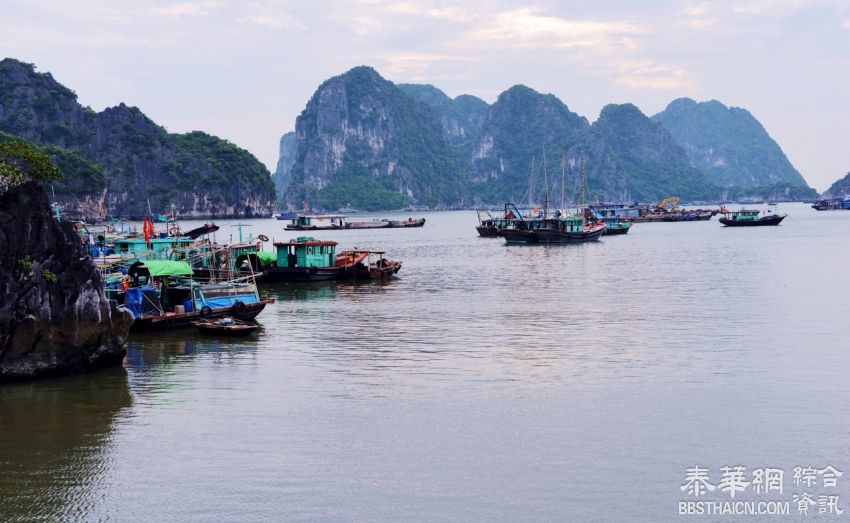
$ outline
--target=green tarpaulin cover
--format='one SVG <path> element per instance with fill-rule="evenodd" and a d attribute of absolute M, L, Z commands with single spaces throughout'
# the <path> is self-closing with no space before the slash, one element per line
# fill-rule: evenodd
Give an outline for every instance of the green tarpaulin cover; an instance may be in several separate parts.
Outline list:
<path fill-rule="evenodd" d="M 277 260 L 277 254 L 272 252 L 264 251 L 260 251 L 258 252 L 250 253 L 251 255 L 256 256 L 259 260 L 262 266 L 266 266 L 276 264 Z M 239 267 L 246 258 L 248 256 L 243 254 L 239 256 L 236 260 L 236 266 Z"/>
<path fill-rule="evenodd" d="M 163 276 L 190 276 L 194 273 L 188 263 L 184 261 L 162 260 L 148 260 L 143 263 L 152 277 Z"/>

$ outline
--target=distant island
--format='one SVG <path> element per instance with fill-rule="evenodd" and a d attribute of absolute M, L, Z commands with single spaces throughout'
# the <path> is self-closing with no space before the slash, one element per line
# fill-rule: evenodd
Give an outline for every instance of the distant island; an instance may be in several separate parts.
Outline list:
<path fill-rule="evenodd" d="M 52 184 L 50 192 L 68 216 L 93 220 L 113 216 L 131 218 L 146 215 L 149 210 L 156 214 L 174 213 L 183 217 L 239 217 L 268 216 L 273 212 L 275 199 L 274 186 L 268 169 L 250 153 L 231 143 L 200 131 L 183 134 L 170 133 L 149 119 L 137 108 L 120 104 L 98 113 L 78 103 L 75 93 L 55 80 L 49 73 L 37 73 L 33 65 L 6 58 L 0 65 L 0 139 L 22 138 L 37 146 L 59 166 L 63 177 Z"/>
<path fill-rule="evenodd" d="M 632 104 L 607 105 L 592 125 L 554 96 L 518 84 L 502 93 L 492 105 L 467 94 L 452 99 L 432 85 L 394 84 L 369 67 L 360 66 L 322 83 L 295 122 L 295 132 L 282 136 L 280 160 L 274 178 L 281 203 L 331 209 L 349 206 L 366 210 L 389 209 L 412 205 L 436 208 L 457 208 L 527 199 L 532 169 L 535 198 L 543 193 L 542 163 L 545 155 L 550 197 L 555 201 L 560 194 L 562 174 L 571 197 L 584 184 L 589 199 L 604 201 L 657 201 L 672 194 L 687 200 L 718 201 L 747 196 L 777 199 L 811 198 L 817 196 L 762 126 L 747 110 L 727 107 L 716 101 L 698 103 L 689 99 L 676 99 L 662 112 L 650 118 Z"/>
<path fill-rule="evenodd" d="M 850 196 L 850 171 L 845 176 L 832 184 L 824 193 L 824 197 L 838 198 L 848 196 Z"/>

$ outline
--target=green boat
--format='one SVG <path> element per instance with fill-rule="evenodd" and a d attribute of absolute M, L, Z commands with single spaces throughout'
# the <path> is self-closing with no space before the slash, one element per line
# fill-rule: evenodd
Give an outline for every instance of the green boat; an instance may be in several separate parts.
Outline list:
<path fill-rule="evenodd" d="M 763 216 L 760 210 L 750 209 L 743 209 L 730 213 L 732 216 L 724 216 L 719 220 L 724 226 L 731 227 L 760 226 L 770 226 L 777 225 L 782 222 L 787 215 L 774 214 L 769 210 Z"/>

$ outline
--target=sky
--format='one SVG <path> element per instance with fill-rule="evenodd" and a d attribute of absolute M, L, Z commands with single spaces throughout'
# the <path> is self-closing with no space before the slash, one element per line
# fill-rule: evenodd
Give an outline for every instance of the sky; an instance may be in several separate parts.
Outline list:
<path fill-rule="evenodd" d="M 451 96 L 470 93 L 492 103 L 502 91 L 518 83 L 558 96 L 570 109 L 594 121 L 605 104 L 631 102 L 650 116 L 662 110 L 671 100 L 684 96 L 746 108 L 762 123 L 810 185 L 821 191 L 850 170 L 850 0 L 750 0 L 707 2 L 671 0 L 481 1 L 331 0 L 327 1 L 221 0 L 178 1 L 128 0 L 58 2 L 51 0 L 0 0 L 0 55 L 32 63 L 77 93 L 80 102 L 98 111 L 122 102 L 136 106 L 171 132 L 207 131 L 249 150 L 274 171 L 280 134 L 294 129 L 295 120 L 320 83 L 357 65 L 371 65 L 392 82 L 432 83 Z"/>

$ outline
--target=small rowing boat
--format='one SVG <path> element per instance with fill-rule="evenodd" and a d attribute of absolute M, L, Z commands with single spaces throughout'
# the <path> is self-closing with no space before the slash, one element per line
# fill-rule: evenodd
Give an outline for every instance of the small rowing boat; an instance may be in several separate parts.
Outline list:
<path fill-rule="evenodd" d="M 258 324 L 229 317 L 224 318 L 198 321 L 194 322 L 194 326 L 204 333 L 221 335 L 238 336 L 248 335 L 260 328 Z"/>

